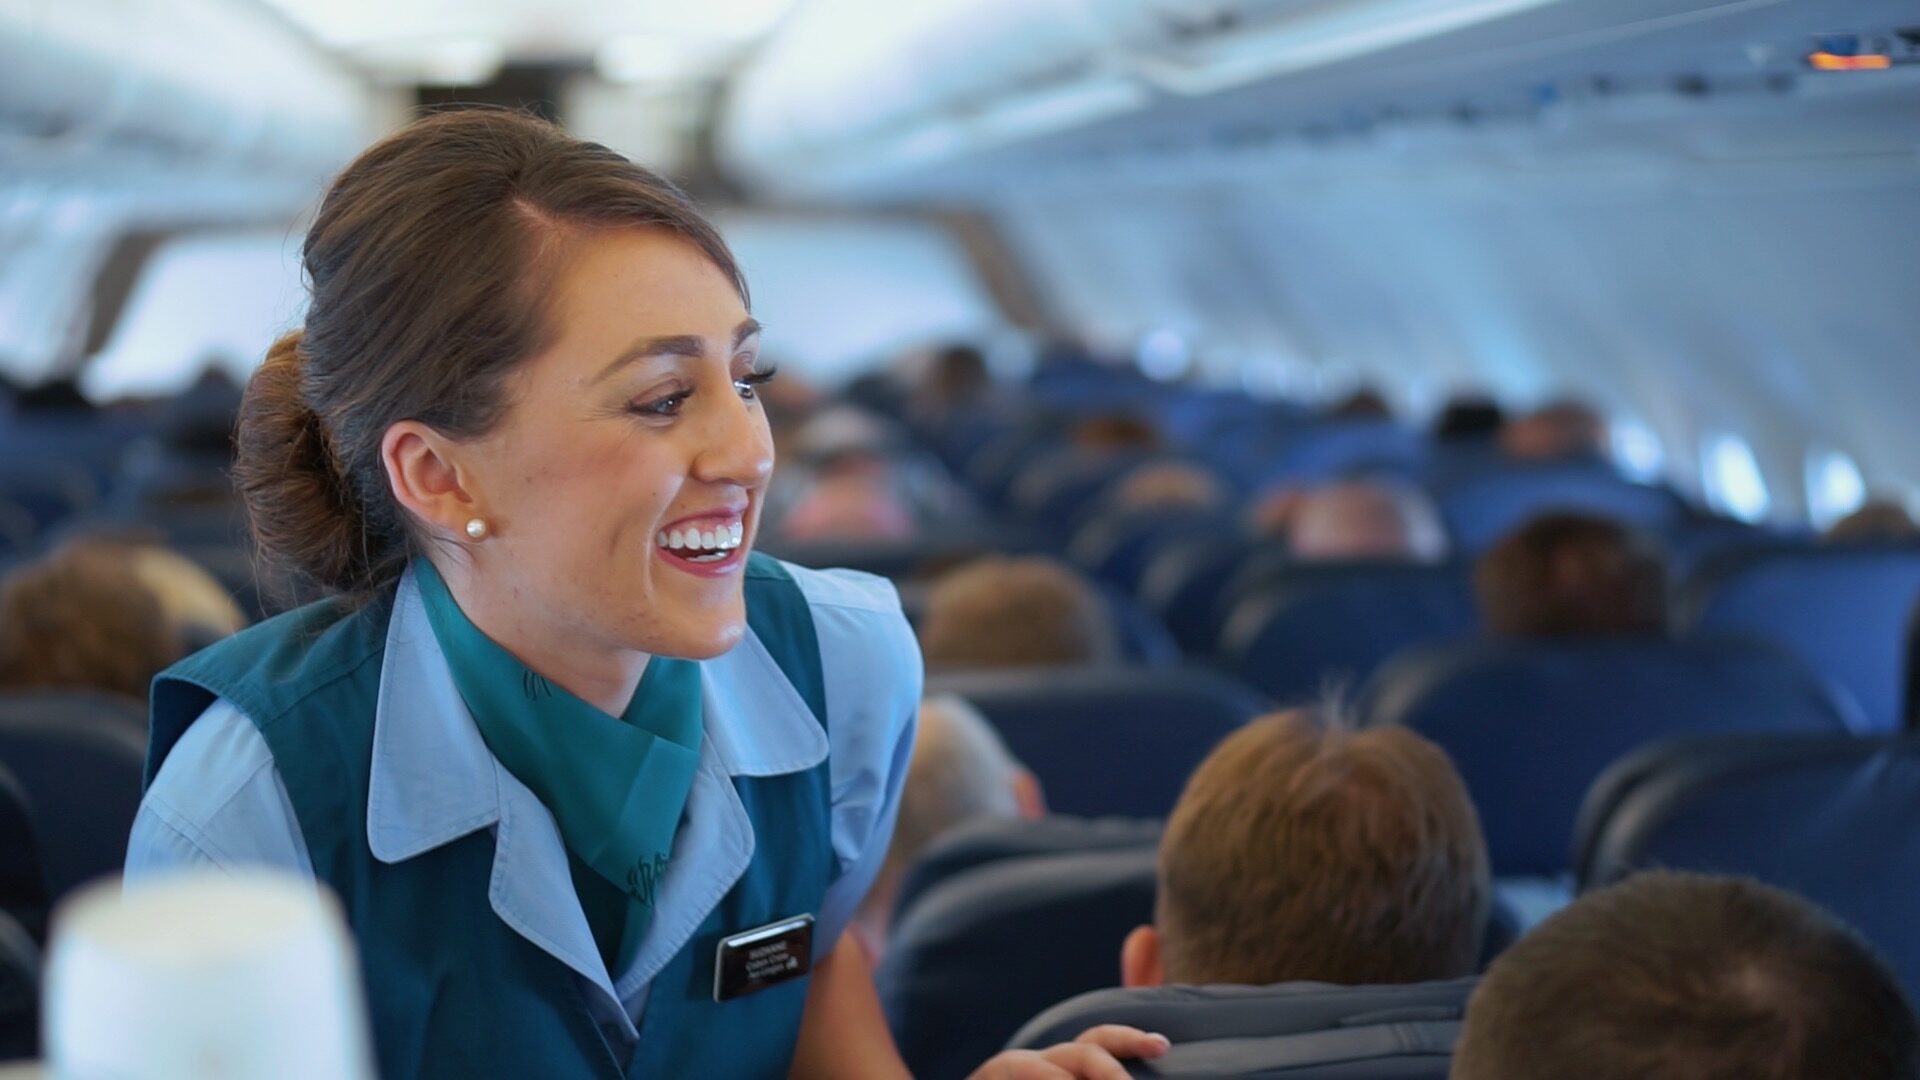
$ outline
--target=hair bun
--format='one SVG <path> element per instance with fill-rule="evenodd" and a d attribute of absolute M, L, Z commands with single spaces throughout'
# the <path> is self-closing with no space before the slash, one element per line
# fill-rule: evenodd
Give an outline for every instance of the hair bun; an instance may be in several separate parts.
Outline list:
<path fill-rule="evenodd" d="M 362 522 L 357 500 L 342 484 L 322 419 L 307 403 L 304 387 L 303 331 L 295 330 L 278 339 L 249 381 L 240 410 L 236 438 L 235 485 L 246 505 L 257 552 L 269 567 L 331 591 L 353 593 L 368 575 L 365 561 L 357 557 Z"/>

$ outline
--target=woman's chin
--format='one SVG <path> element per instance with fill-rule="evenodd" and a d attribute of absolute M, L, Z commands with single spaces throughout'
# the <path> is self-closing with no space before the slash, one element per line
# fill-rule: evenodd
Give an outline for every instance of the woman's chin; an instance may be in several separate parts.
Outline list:
<path fill-rule="evenodd" d="M 730 651 L 744 638 L 747 629 L 744 619 L 706 628 L 687 628 L 673 635 L 671 640 L 656 643 L 654 648 L 642 650 L 653 654 L 698 661 L 716 658 Z"/>

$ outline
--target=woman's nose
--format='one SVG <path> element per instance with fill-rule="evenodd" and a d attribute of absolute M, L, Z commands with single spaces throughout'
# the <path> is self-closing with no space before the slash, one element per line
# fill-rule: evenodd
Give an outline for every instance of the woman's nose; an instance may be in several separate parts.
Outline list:
<path fill-rule="evenodd" d="M 694 477 L 705 482 L 730 484 L 750 488 L 761 486 L 772 472 L 774 454 L 771 437 L 757 402 L 743 399 L 735 393 L 729 393 L 701 432 L 702 444 L 694 460 Z"/>

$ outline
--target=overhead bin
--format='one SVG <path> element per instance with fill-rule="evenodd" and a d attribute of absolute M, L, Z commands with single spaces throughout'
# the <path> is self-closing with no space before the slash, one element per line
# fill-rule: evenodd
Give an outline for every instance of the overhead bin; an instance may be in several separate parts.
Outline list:
<path fill-rule="evenodd" d="M 867 0 L 811 0 L 732 81 L 718 125 L 721 163 L 746 182 L 786 196 L 884 195 L 896 179 L 1032 136 L 1054 135 L 1122 117 L 1191 116 L 1179 104 L 1247 89 L 1278 107 L 1251 113 L 1286 114 L 1309 102 L 1373 102 L 1423 80 L 1417 104 L 1430 109 L 1435 90 L 1465 98 L 1519 69 L 1590 80 L 1599 70 L 1563 68 L 1597 48 L 1635 41 L 1691 41 L 1693 55 L 1743 56 L 1717 37 L 1719 27 L 1741 25 L 1781 38 L 1789 52 L 1807 15 L 1787 0 L 936 0 L 884 5 Z M 1531 82 L 1507 89 L 1525 103 Z M 1684 65 L 1685 49 L 1665 54 Z"/>
<path fill-rule="evenodd" d="M 251 0 L 0 0 L 0 170 L 13 171 L 70 160 L 113 160 L 261 176 L 323 174 L 341 165 L 371 133 L 371 100 L 362 80 L 264 6 Z"/>

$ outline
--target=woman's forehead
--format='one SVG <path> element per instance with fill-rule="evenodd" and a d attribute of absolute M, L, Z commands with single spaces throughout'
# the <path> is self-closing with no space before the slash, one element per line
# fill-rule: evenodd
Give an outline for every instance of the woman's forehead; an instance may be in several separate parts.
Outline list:
<path fill-rule="evenodd" d="M 727 341 L 748 314 L 734 282 L 699 245 L 670 230 L 653 228 L 594 231 L 570 245 L 553 287 L 561 340 L 586 338 L 623 339 L 615 348 L 623 348 L 635 336 L 692 334 Z"/>

